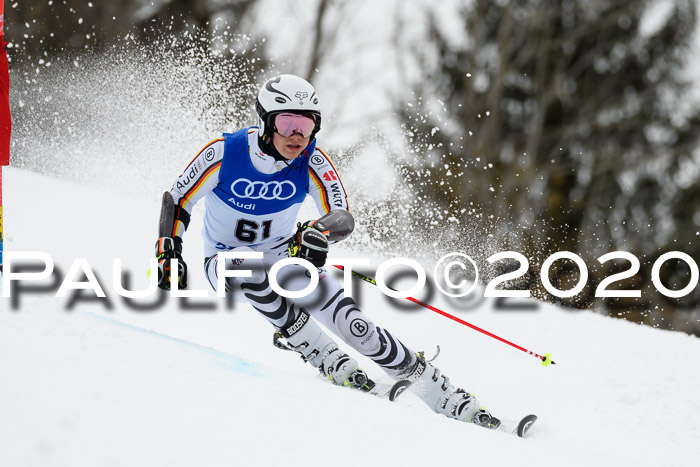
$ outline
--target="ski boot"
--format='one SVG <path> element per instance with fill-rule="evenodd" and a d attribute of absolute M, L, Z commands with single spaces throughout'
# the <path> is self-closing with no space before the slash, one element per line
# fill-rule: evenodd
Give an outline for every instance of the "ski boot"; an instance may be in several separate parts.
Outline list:
<path fill-rule="evenodd" d="M 297 317 L 293 323 L 277 331 L 273 337 L 273 344 L 280 349 L 299 352 L 303 360 L 318 369 L 321 374 L 334 384 L 361 390 L 365 392 L 371 391 L 375 384 L 359 366 L 357 361 L 339 349 L 335 342 L 324 332 L 305 310 L 301 309 Z M 279 339 L 284 337 L 286 344 Z"/>
<path fill-rule="evenodd" d="M 487 410 L 480 406 L 478 399 L 473 395 L 451 384 L 449 378 L 443 374 L 427 360 L 422 353 L 418 353 L 415 364 L 400 377 L 409 380 L 412 384 L 409 388 L 433 410 L 446 416 L 457 420 L 475 424 L 486 428 L 495 429 L 500 425 L 500 420 L 492 416 Z"/>
<path fill-rule="evenodd" d="M 482 407 L 472 418 L 472 423 L 490 429 L 498 429 L 501 425 L 501 421 L 497 418 L 492 416 L 486 409 Z"/>

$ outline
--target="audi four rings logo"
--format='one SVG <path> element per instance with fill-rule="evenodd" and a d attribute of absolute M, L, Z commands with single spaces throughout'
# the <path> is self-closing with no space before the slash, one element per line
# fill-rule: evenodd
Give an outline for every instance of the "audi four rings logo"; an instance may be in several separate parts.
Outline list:
<path fill-rule="evenodd" d="M 276 181 L 267 182 L 257 181 L 253 181 L 243 178 L 234 181 L 231 186 L 231 190 L 234 195 L 240 198 L 271 200 L 278 200 L 282 201 L 292 198 L 296 193 L 296 187 L 291 181 L 285 180 L 280 182 Z"/>

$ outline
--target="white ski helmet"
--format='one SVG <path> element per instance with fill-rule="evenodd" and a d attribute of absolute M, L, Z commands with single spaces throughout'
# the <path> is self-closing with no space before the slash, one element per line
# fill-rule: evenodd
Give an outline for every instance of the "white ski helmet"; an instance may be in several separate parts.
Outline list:
<path fill-rule="evenodd" d="M 311 141 L 321 127 L 321 115 L 318 97 L 313 86 L 307 81 L 299 76 L 288 74 L 284 74 L 268 79 L 260 89 L 256 101 L 256 110 L 260 120 L 259 136 L 263 142 L 269 144 L 274 130 L 273 117 L 280 113 L 311 114 L 315 121 L 315 126 L 311 135 Z"/>

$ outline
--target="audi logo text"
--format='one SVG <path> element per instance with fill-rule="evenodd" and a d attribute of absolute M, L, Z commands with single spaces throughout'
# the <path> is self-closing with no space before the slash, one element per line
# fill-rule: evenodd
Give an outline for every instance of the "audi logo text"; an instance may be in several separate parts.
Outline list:
<path fill-rule="evenodd" d="M 278 200 L 282 201 L 292 198 L 296 193 L 296 187 L 291 181 L 285 180 L 280 182 L 276 181 L 267 182 L 257 181 L 253 181 L 243 178 L 233 182 L 231 186 L 231 190 L 234 195 L 240 198 L 271 200 Z"/>

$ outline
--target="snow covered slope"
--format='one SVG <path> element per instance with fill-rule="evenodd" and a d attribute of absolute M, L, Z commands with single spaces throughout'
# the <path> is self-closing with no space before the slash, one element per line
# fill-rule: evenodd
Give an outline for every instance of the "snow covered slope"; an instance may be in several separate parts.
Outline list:
<path fill-rule="evenodd" d="M 87 258 L 108 295 L 109 302 L 80 300 L 72 305 L 48 292 L 20 292 L 18 308 L 5 298 L 0 301 L 0 466 L 308 465 L 587 465 L 643 466 L 694 465 L 700 455 L 700 429 L 695 418 L 700 411 L 700 341 L 693 337 L 644 327 L 586 312 L 575 312 L 542 305 L 537 311 L 503 312 L 484 299 L 470 309 L 437 293 L 425 299 L 475 324 L 540 353 L 551 352 L 558 365 L 544 368 L 533 358 L 431 312 L 414 307 L 402 308 L 372 287 L 356 283 L 356 298 L 370 317 L 416 349 L 431 354 L 437 343 L 443 349 L 436 364 L 458 385 L 474 393 L 498 417 L 513 418 L 533 412 L 541 417 L 528 440 L 461 424 L 432 413 L 411 393 L 393 404 L 323 382 L 296 355 L 272 348 L 270 326 L 245 304 L 228 310 L 213 297 L 195 302 L 214 308 L 196 311 L 173 300 L 150 311 L 135 311 L 113 293 L 111 259 L 122 257 L 136 287 L 145 286 L 159 208 L 159 199 L 134 199 L 10 168 L 5 173 L 6 251 L 43 251 L 52 255 L 64 275 L 75 258 Z M 198 235 L 202 219 L 196 215 L 185 241 L 193 288 L 205 290 Z M 371 376 L 381 379 L 380 370 L 367 360 L 361 360 Z M 352 254 L 333 250 L 338 257 Z"/>

